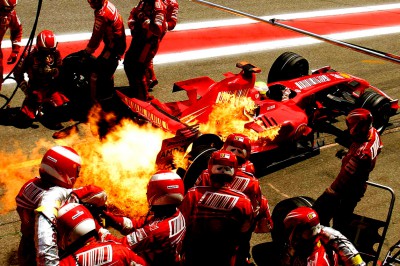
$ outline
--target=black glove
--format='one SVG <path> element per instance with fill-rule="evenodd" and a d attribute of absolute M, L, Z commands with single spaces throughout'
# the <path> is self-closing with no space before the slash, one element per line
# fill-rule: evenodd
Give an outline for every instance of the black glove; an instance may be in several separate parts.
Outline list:
<path fill-rule="evenodd" d="M 335 155 L 337 158 L 342 159 L 347 153 L 348 152 L 344 149 L 341 149 L 337 151 Z"/>
<path fill-rule="evenodd" d="M 13 64 L 17 61 L 18 53 L 14 52 L 12 52 L 7 60 L 7 64 Z"/>

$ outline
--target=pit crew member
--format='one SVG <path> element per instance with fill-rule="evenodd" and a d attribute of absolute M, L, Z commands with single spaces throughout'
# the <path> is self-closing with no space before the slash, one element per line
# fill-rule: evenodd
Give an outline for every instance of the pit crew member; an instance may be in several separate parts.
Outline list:
<path fill-rule="evenodd" d="M 81 165 L 81 158 L 75 150 L 66 146 L 54 146 L 45 153 L 42 159 L 39 169 L 39 173 L 40 177 L 36 177 L 24 184 L 16 198 L 17 207 L 17 211 L 21 219 L 21 231 L 22 235 L 19 250 L 20 265 L 58 265 L 59 261 L 55 223 L 57 216 L 58 209 L 65 203 L 70 202 L 78 202 L 99 207 L 104 206 L 107 199 L 106 193 L 99 187 L 92 185 L 85 186 L 78 188 L 73 188 L 76 180 L 79 176 Z"/>
<path fill-rule="evenodd" d="M 231 188 L 231 184 L 236 173 L 237 169 L 237 160 L 235 154 L 229 151 L 220 150 L 212 153 L 208 163 L 208 170 L 210 177 L 211 185 L 207 186 L 195 186 L 188 190 L 182 203 L 179 208 L 180 208 L 185 218 L 187 226 L 187 232 L 183 242 L 183 252 L 182 256 L 183 264 L 192 266 L 201 265 L 235 265 L 239 246 L 242 240 L 246 238 L 254 222 L 254 212 L 250 198 L 240 191 Z"/>
<path fill-rule="evenodd" d="M 180 265 L 180 254 L 184 235 L 186 231 L 186 226 L 184 217 L 177 207 L 180 205 L 184 196 L 184 187 L 183 180 L 174 171 L 160 170 L 153 175 L 150 179 L 147 188 L 147 200 L 150 208 L 149 213 L 145 219 L 131 219 L 126 217 L 116 216 L 109 212 L 105 212 L 106 223 L 108 222 L 122 233 L 127 235 L 121 239 L 119 239 L 109 234 L 104 234 L 104 239 L 112 239 L 116 241 L 121 242 L 127 246 L 140 256 L 144 258 L 150 265 L 165 265 L 176 266 Z"/>
<path fill-rule="evenodd" d="M 55 34 L 50 30 L 43 30 L 37 35 L 36 42 L 36 46 L 30 51 L 28 51 L 24 59 L 20 61 L 14 72 L 15 78 L 21 89 L 25 94 L 25 98 L 22 105 L 21 110 L 25 116 L 20 118 L 29 125 L 36 119 L 42 118 L 42 122 L 47 122 L 51 127 L 55 126 L 60 122 L 66 120 L 68 116 L 68 104 L 69 100 L 63 93 L 61 89 L 60 74 L 60 69 L 62 65 L 62 58 L 60 52 L 57 48 L 58 45 Z M 30 81 L 25 81 L 24 74 L 26 73 Z"/>
<path fill-rule="evenodd" d="M 341 168 L 336 178 L 330 186 L 317 199 L 313 207 L 318 212 L 322 225 L 328 225 L 333 218 L 333 227 L 346 235 L 346 229 L 351 221 L 352 215 L 356 206 L 363 196 L 367 188 L 367 181 L 371 172 L 374 168 L 377 160 L 377 157 L 380 153 L 383 146 L 380 135 L 372 125 L 373 119 L 372 114 L 368 110 L 361 108 L 356 108 L 347 115 L 346 120 L 347 127 L 351 137 L 352 142 L 347 152 L 343 158 Z"/>
<path fill-rule="evenodd" d="M 287 238 L 287 245 L 284 252 L 282 253 L 281 264 L 283 266 L 305 265 L 312 266 L 310 265 L 329 266 L 338 265 L 351 266 L 366 266 L 359 253 L 351 242 L 343 235 L 338 231 L 332 228 L 320 225 L 318 214 L 311 207 L 298 207 L 288 213 L 284 220 L 285 234 Z"/>
<path fill-rule="evenodd" d="M 102 242 L 99 239 L 98 230 L 101 230 L 100 225 L 95 220 L 89 210 L 82 205 L 77 203 L 69 203 L 60 208 L 57 219 L 58 245 L 63 254 L 60 263 L 61 266 L 76 265 L 97 265 L 130 266 L 134 265 L 139 266 L 149 265 L 143 259 L 127 247 L 121 244 L 110 240 Z"/>
<path fill-rule="evenodd" d="M 131 31 L 132 40 L 124 58 L 124 69 L 128 79 L 131 91 L 129 96 L 145 101 L 151 100 L 153 97 L 149 95 L 149 88 L 146 76 L 146 72 L 158 50 L 162 38 L 167 30 L 166 13 L 166 4 L 161 0 L 141 0 L 131 11 L 128 21 L 128 25 Z"/>
<path fill-rule="evenodd" d="M 3 62 L 3 51 L 1 48 L 1 44 L 8 29 L 10 30 L 10 38 L 12 46 L 12 50 L 7 60 L 7 64 L 14 64 L 17 60 L 18 55 L 20 51 L 22 34 L 23 29 L 22 24 L 15 10 L 18 0 L 0 0 L 0 20 L 1 18 L 0 29 L 0 90 L 1 92 L 1 87 L 4 81 L 3 78 L 4 71 Z"/>
<path fill-rule="evenodd" d="M 84 51 L 83 52 L 89 55 L 93 54 L 98 48 L 102 41 L 104 45 L 103 49 L 97 58 L 95 64 L 95 68 L 91 76 L 90 85 L 92 94 L 92 98 L 96 101 L 100 101 L 112 97 L 114 90 L 114 74 L 118 66 L 120 60 L 124 55 L 126 48 L 126 40 L 125 29 L 122 17 L 114 4 L 107 0 L 88 0 L 89 5 L 94 11 L 95 20 L 91 37 Z"/>

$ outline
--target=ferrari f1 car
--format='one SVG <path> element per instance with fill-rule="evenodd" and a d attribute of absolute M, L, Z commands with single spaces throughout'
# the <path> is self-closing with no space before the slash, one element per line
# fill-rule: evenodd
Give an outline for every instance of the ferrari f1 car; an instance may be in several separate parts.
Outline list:
<path fill-rule="evenodd" d="M 343 72 L 337 71 L 328 66 L 310 71 L 309 64 L 305 58 L 293 52 L 285 52 L 278 57 L 272 65 L 268 75 L 267 86 L 267 92 L 264 96 L 255 86 L 256 76 L 262 70 L 248 63 L 238 63 L 239 73 L 226 73 L 224 79 L 216 81 L 207 76 L 199 77 L 174 83 L 173 92 L 185 90 L 187 94 L 187 99 L 174 102 L 161 102 L 157 99 L 146 102 L 131 97 L 122 90 L 117 90 L 117 94 L 130 109 L 156 126 L 176 135 L 176 139 L 168 140 L 163 147 L 158 159 L 163 160 L 174 149 L 184 150 L 192 143 L 192 159 L 200 154 L 207 157 L 213 149 L 218 149 L 222 146 L 223 137 L 233 132 L 199 132 L 199 126 L 210 123 L 213 118 L 212 114 L 220 103 L 228 102 L 226 95 L 233 97 L 244 97 L 251 100 L 252 110 L 243 109 L 236 112 L 244 115 L 243 128 L 234 130 L 252 135 L 252 154 L 253 158 L 265 152 L 276 150 L 291 152 L 302 144 L 308 143 L 309 147 L 313 147 L 314 133 L 320 131 L 319 126 L 324 123 L 333 124 L 339 116 L 346 115 L 353 109 L 361 107 L 370 110 L 374 118 L 374 126 L 382 133 L 389 123 L 389 118 L 395 114 L 399 108 L 398 99 L 393 99 L 381 90 L 371 85 L 365 80 Z"/>

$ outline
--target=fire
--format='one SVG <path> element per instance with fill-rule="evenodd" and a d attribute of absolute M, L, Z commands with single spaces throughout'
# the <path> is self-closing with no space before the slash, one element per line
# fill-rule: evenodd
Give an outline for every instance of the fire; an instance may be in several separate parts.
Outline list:
<path fill-rule="evenodd" d="M 37 144 L 37 147 L 32 150 L 30 154 L 28 154 L 17 144 L 14 145 L 12 153 L 4 151 L 0 151 L 0 184 L 1 188 L 0 201 L 0 215 L 16 209 L 15 198 L 25 182 L 37 175 L 40 162 L 43 154 L 48 147 L 52 147 L 50 143 L 44 140 L 40 140 Z M 47 147 L 44 150 L 43 147 Z"/>
<path fill-rule="evenodd" d="M 133 218 L 145 215 L 148 210 L 146 195 L 146 189 L 149 178 L 157 171 L 155 161 L 162 145 L 163 140 L 172 137 L 171 134 L 149 124 L 139 125 L 129 120 L 124 120 L 102 139 L 97 136 L 98 130 L 94 125 L 102 115 L 95 108 L 89 117 L 89 123 L 82 125 L 83 129 L 73 132 L 65 138 L 56 141 L 58 145 L 65 145 L 74 148 L 82 158 L 82 169 L 75 187 L 92 184 L 103 188 L 108 196 L 108 204 L 115 206 L 124 214 Z M 214 105 L 207 124 L 200 125 L 201 132 L 218 134 L 223 140 L 232 132 L 247 134 L 252 140 L 266 139 L 271 141 L 277 134 L 279 127 L 268 130 L 259 134 L 244 127 L 244 125 L 253 119 L 252 114 L 256 107 L 250 98 L 224 94 L 223 100 Z M 16 149 L 12 154 L 0 151 L 1 159 L 0 166 L 2 170 L 0 174 L 0 182 L 4 189 L 1 198 L 1 212 L 7 212 L 16 208 L 15 197 L 24 183 L 38 174 L 39 164 L 44 152 L 55 144 L 41 139 L 31 154 L 26 154 L 20 149 Z M 188 163 L 187 159 L 182 151 L 173 151 L 174 163 L 176 167 L 186 168 Z M 112 121 L 116 118 L 111 114 L 103 114 L 103 118 Z"/>
<path fill-rule="evenodd" d="M 253 120 L 252 114 L 254 113 L 256 106 L 254 102 L 251 98 L 241 96 L 237 96 L 227 93 L 222 93 L 223 100 L 215 104 L 214 105 L 207 124 L 200 124 L 200 131 L 202 132 L 213 133 L 220 136 L 224 140 L 230 133 L 241 133 L 246 135 L 253 141 L 263 141 L 267 142 L 273 140 L 278 134 L 280 127 L 278 126 L 270 128 L 264 132 L 258 133 L 252 130 L 245 128 L 245 124 Z"/>
<path fill-rule="evenodd" d="M 108 196 L 108 204 L 115 206 L 124 214 L 132 218 L 145 215 L 148 210 L 146 194 L 147 183 L 156 170 L 155 159 L 160 149 L 162 140 L 171 136 L 160 129 L 157 129 L 148 124 L 140 126 L 129 120 L 125 120 L 102 140 L 92 134 L 92 130 L 82 130 L 57 141 L 57 145 L 65 145 L 74 148 L 82 158 L 82 169 L 75 187 L 92 184 L 103 188 Z M 12 153 L 0 152 L 2 159 L 0 165 L 3 170 L 0 173 L 0 182 L 4 190 L 1 197 L 2 213 L 10 211 L 16 208 L 15 197 L 24 183 L 38 174 L 38 168 L 44 152 L 55 144 L 41 140 L 37 143 L 37 147 L 27 156 L 20 148 Z M 89 129 L 89 124 L 81 126 Z"/>
<path fill-rule="evenodd" d="M 136 217 L 145 215 L 148 210 L 146 195 L 146 189 L 149 178 L 157 171 L 155 160 L 160 148 L 163 139 L 170 136 L 160 129 L 153 128 L 149 123 L 141 127 L 129 120 L 125 120 L 119 125 L 101 141 L 94 137 L 86 136 L 83 141 L 74 147 L 81 156 L 83 164 L 80 177 L 77 182 L 76 186 L 93 184 L 103 188 L 107 192 L 108 198 L 108 204 L 115 206 L 125 214 L 131 217 Z"/>

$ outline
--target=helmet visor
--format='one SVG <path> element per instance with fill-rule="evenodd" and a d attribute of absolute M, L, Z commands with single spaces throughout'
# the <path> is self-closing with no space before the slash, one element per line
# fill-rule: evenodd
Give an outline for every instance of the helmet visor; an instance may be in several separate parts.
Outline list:
<path fill-rule="evenodd" d="M 223 165 L 213 165 L 211 169 L 211 173 L 214 174 L 224 174 L 232 176 L 234 175 L 234 168 L 229 166 Z"/>

